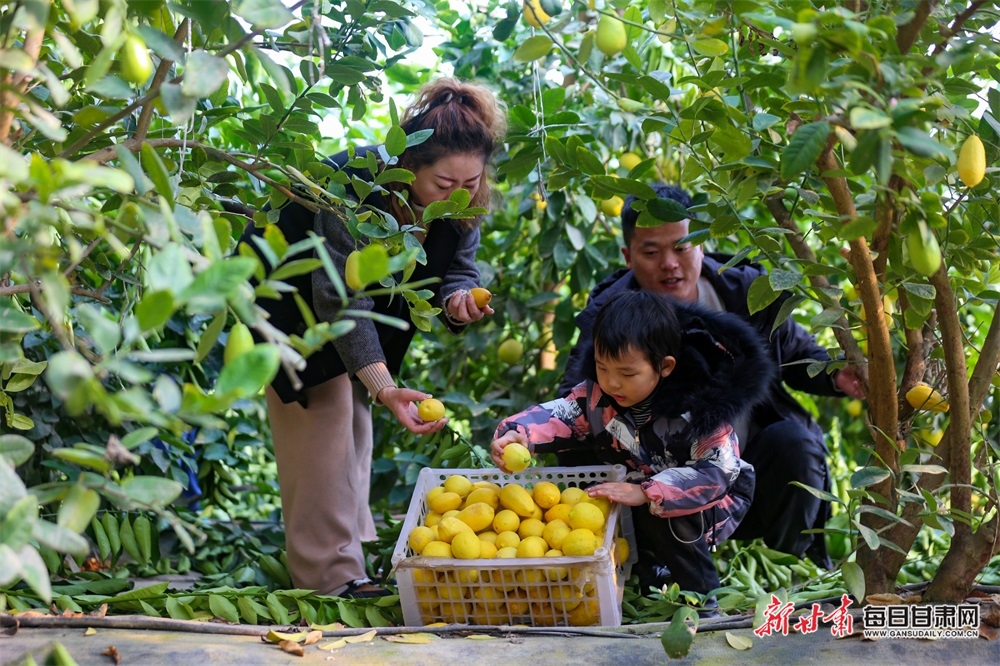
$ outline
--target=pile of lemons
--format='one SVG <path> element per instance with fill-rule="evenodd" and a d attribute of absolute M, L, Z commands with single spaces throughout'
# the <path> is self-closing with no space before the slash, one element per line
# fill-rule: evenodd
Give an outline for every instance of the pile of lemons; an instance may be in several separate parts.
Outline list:
<path fill-rule="evenodd" d="M 592 498 L 579 487 L 562 488 L 549 481 L 541 481 L 528 488 L 512 482 L 503 486 L 487 481 L 475 481 L 457 473 L 427 492 L 424 501 L 428 510 L 422 525 L 414 527 L 406 537 L 409 548 L 415 556 L 469 560 L 524 559 L 593 555 L 603 541 L 612 503 L 604 498 Z M 486 564 L 483 569 L 415 569 L 415 590 L 423 616 L 488 624 L 506 623 L 515 618 L 530 617 L 534 624 L 553 624 L 563 621 L 576 626 L 594 624 L 600 619 L 593 583 L 563 566 L 537 567 L 512 566 L 491 568 Z M 628 543 L 619 537 L 614 550 L 619 562 L 628 558 Z"/>

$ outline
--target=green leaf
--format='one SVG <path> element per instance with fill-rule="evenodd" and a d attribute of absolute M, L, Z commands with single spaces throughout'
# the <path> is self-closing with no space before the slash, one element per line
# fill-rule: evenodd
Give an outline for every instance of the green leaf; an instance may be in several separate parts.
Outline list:
<path fill-rule="evenodd" d="M 662 633 L 660 639 L 667 656 L 672 659 L 682 658 L 688 655 L 696 635 L 698 623 L 698 616 L 694 609 L 686 606 L 682 606 L 676 610 L 670 624 Z M 687 620 L 692 621 L 692 626 L 687 625 Z"/>
<path fill-rule="evenodd" d="M 372 243 L 361 249 L 359 257 L 359 277 L 362 284 L 368 284 L 377 283 L 390 274 L 390 262 L 388 252 L 381 243 Z"/>
<path fill-rule="evenodd" d="M 191 284 L 180 294 L 179 299 L 187 304 L 189 309 L 195 312 L 212 312 L 224 308 L 226 300 L 234 295 L 235 291 L 252 275 L 257 265 L 257 261 L 249 257 L 231 256 L 222 261 L 215 262 L 196 276 Z"/>
<path fill-rule="evenodd" d="M 39 328 L 39 323 L 37 319 L 13 306 L 13 300 L 9 298 L 4 298 L 0 300 L 0 331 L 4 331 L 12 333 L 25 333 Z"/>
<path fill-rule="evenodd" d="M 951 162 L 955 160 L 954 152 L 937 141 L 921 130 L 915 127 L 903 127 L 896 131 L 896 138 L 902 146 L 915 155 Z"/>
<path fill-rule="evenodd" d="M 33 443 L 24 436 L 15 434 L 5 434 L 0 436 L 0 457 L 8 462 L 15 467 L 27 461 L 33 455 L 35 448 Z"/>
<path fill-rule="evenodd" d="M 182 492 L 183 486 L 175 480 L 152 476 L 136 476 L 126 479 L 121 485 L 121 491 L 129 500 L 123 508 L 129 509 L 162 508 L 176 499 Z"/>
<path fill-rule="evenodd" d="M 778 292 L 792 289 L 797 286 L 802 282 L 803 276 L 799 273 L 782 269 L 774 269 L 769 276 L 769 284 L 774 291 Z"/>
<path fill-rule="evenodd" d="M 513 58 L 515 62 L 529 62 L 546 56 L 553 49 L 553 44 L 550 38 L 546 35 L 536 35 L 529 38 L 522 43 L 515 52 Z"/>
<path fill-rule="evenodd" d="M 918 473 L 935 475 L 940 474 L 945 474 L 949 471 L 944 467 L 939 465 L 929 464 L 908 464 L 901 467 L 902 472 Z"/>
<path fill-rule="evenodd" d="M 241 0 L 233 10 L 233 13 L 249 22 L 256 29 L 279 28 L 294 20 L 294 15 L 283 5 L 272 0 Z"/>
<path fill-rule="evenodd" d="M 170 584 L 169 580 L 168 582 L 156 583 L 145 587 L 134 589 L 120 595 L 115 596 L 105 600 L 109 604 L 113 604 L 150 599 L 162 596 L 166 591 Z"/>
<path fill-rule="evenodd" d="M 838 503 L 842 505 L 846 503 L 839 497 L 829 492 L 809 486 L 797 481 L 793 481 L 789 484 L 802 488 L 814 496 L 824 501 Z"/>
<path fill-rule="evenodd" d="M 135 308 L 135 314 L 141 330 L 146 331 L 158 330 L 170 319 L 176 309 L 173 296 L 169 291 L 153 291 L 145 293 Z"/>
<path fill-rule="evenodd" d="M 781 118 L 775 115 L 766 113 L 758 113 L 753 116 L 752 125 L 753 129 L 759 132 L 770 127 L 779 122 L 780 122 Z"/>
<path fill-rule="evenodd" d="M 100 497 L 97 492 L 79 484 L 74 484 L 69 490 L 58 510 L 57 519 L 58 525 L 65 527 L 76 533 L 82 533 L 100 506 Z"/>
<path fill-rule="evenodd" d="M 85 557 L 91 550 L 90 542 L 78 533 L 67 528 L 44 520 L 39 520 L 34 523 L 32 534 L 33 538 L 40 545 L 61 553 L 69 553 L 76 556 Z"/>
<path fill-rule="evenodd" d="M 209 607 L 211 612 L 217 617 L 234 624 L 239 624 L 239 612 L 234 604 L 226 598 L 222 596 L 214 594 L 209 594 Z"/>
<path fill-rule="evenodd" d="M 808 170 L 813 166 L 823 150 L 827 138 L 830 132 L 830 124 L 824 121 L 805 124 L 799 127 L 793 135 L 789 143 L 782 152 L 781 159 L 781 177 L 786 180 L 792 180 L 801 173 Z"/>
<path fill-rule="evenodd" d="M 224 365 L 216 384 L 216 395 L 221 398 L 230 400 L 254 396 L 266 385 L 274 379 L 280 365 L 280 357 L 278 349 L 274 344 L 262 343 Z"/>
<path fill-rule="evenodd" d="M 184 77 L 181 83 L 181 91 L 185 96 L 197 98 L 209 97 L 224 84 L 228 82 L 229 63 L 223 58 L 212 55 L 203 50 L 196 50 L 188 56 L 184 71 Z"/>
<path fill-rule="evenodd" d="M 877 550 L 880 544 L 879 536 L 874 530 L 862 524 L 857 520 L 853 520 L 852 522 L 858 530 L 860 535 L 868 547 L 872 550 Z"/>
<path fill-rule="evenodd" d="M 187 606 L 176 599 L 172 597 L 168 597 L 165 602 L 165 607 L 168 614 L 172 619 L 188 620 L 193 619 L 192 614 Z"/>
<path fill-rule="evenodd" d="M 0 521 L 0 542 L 7 545 L 16 551 L 29 542 L 32 537 L 35 523 L 38 519 L 38 503 L 35 495 L 25 495 L 18 500 Z"/>
<path fill-rule="evenodd" d="M 48 569 L 38 552 L 32 545 L 28 544 L 21 547 L 17 554 L 19 561 L 19 571 L 21 576 L 33 591 L 47 604 L 51 603 L 51 586 Z"/>
<path fill-rule="evenodd" d="M 61 448 L 53 450 L 51 455 L 61 460 L 80 466 L 89 468 L 103 474 L 109 471 L 112 467 L 112 463 L 101 454 L 88 450 L 73 448 Z"/>
<path fill-rule="evenodd" d="M 156 436 L 158 429 L 154 427 L 144 427 L 130 432 L 121 438 L 121 443 L 123 447 L 130 450 L 151 439 Z"/>
<path fill-rule="evenodd" d="M 268 593 L 265 600 L 265 604 L 272 620 L 275 625 L 285 625 L 289 624 L 289 615 L 287 610 L 284 606 L 273 593 Z"/>
<path fill-rule="evenodd" d="M 850 112 L 849 118 L 852 127 L 857 130 L 866 130 L 877 129 L 890 126 L 892 123 L 892 118 L 880 110 L 867 107 L 854 107 Z"/>
<path fill-rule="evenodd" d="M 841 568 L 841 573 L 846 587 L 848 591 L 856 600 L 861 601 L 865 599 L 865 583 L 864 574 L 860 566 L 855 562 L 845 562 Z"/>
<path fill-rule="evenodd" d="M 167 170 L 163 162 L 152 146 L 144 141 L 141 147 L 141 160 L 143 167 L 153 183 L 155 191 L 166 201 L 170 209 L 173 210 L 175 203 L 173 190 Z"/>
<path fill-rule="evenodd" d="M 777 299 L 780 294 L 772 289 L 767 275 L 761 275 L 755 279 L 748 290 L 747 301 L 749 311 L 751 315 L 766 308 Z"/>
<path fill-rule="evenodd" d="M 343 601 L 338 601 L 337 606 L 339 613 L 341 622 L 352 628 L 356 628 L 365 626 L 364 620 L 359 616 L 354 606 Z"/>
<path fill-rule="evenodd" d="M 851 487 L 855 489 L 867 487 L 880 482 L 891 476 L 890 470 L 880 467 L 869 466 L 860 469 L 853 473 L 850 479 Z"/>
<path fill-rule="evenodd" d="M 692 41 L 692 47 L 694 51 L 701 55 L 711 57 L 716 57 L 724 55 L 730 50 L 726 42 L 716 38 L 704 38 Z"/>
<path fill-rule="evenodd" d="M 240 617 L 249 624 L 255 625 L 258 624 L 258 613 L 252 600 L 244 596 L 237 597 L 237 605 Z"/>
<path fill-rule="evenodd" d="M 389 155 L 394 157 L 403 153 L 407 146 L 407 137 L 405 132 L 398 126 L 392 126 L 388 130 L 384 144 L 385 148 Z"/>

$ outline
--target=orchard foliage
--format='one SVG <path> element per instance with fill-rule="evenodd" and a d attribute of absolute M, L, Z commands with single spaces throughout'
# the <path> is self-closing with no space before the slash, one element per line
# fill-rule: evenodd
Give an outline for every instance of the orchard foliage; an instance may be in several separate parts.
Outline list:
<path fill-rule="evenodd" d="M 253 302 L 260 296 L 292 297 L 285 279 L 332 265 L 313 238 L 291 245 L 271 228 L 260 248 L 275 270 L 234 248 L 248 217 L 263 226 L 292 198 L 311 208 L 343 207 L 363 251 L 356 278 L 370 289 L 399 289 L 412 306 L 411 324 L 422 328 L 402 380 L 443 400 L 454 427 L 424 441 L 406 434 L 378 407 L 374 503 L 384 509 L 402 507 L 421 466 L 487 465 L 486 446 L 499 417 L 551 396 L 574 334 L 573 319 L 594 284 L 621 264 L 616 197 L 639 196 L 640 225 L 682 219 L 686 213 L 651 198 L 653 181 L 678 182 L 697 194 L 691 239 L 769 268 L 749 295 L 752 310 L 785 298 L 782 312 L 809 327 L 830 350 L 831 370 L 850 364 L 865 376 L 863 421 L 832 401 L 804 399 L 831 429 L 838 508 L 828 539 L 863 570 L 863 582 L 847 566 L 853 594 L 890 590 L 913 547 L 949 534 L 951 547 L 927 595 L 959 600 L 994 553 L 997 533 L 997 369 L 1000 358 L 997 162 L 1000 151 L 1000 101 L 996 19 L 988 4 L 925 0 L 828 4 L 806 0 L 597 0 L 539 4 L 550 20 L 526 23 L 520 1 L 468 3 L 352 0 L 340 2 L 19 0 L 0 7 L 0 281 L 0 516 L 0 586 L 23 580 L 47 603 L 63 553 L 117 560 L 123 549 L 97 543 L 107 514 L 134 525 L 139 513 L 174 531 L 206 574 L 229 574 L 229 584 L 282 584 L 276 558 L 265 578 L 223 557 L 209 565 L 203 553 L 223 546 L 200 532 L 197 516 L 170 507 L 199 480 L 207 516 L 266 518 L 276 507 L 276 488 L 259 391 L 278 372 L 295 373 L 310 352 L 351 326 L 350 321 L 316 322 L 304 336 L 288 338 L 270 325 Z M 387 167 L 351 184 L 363 194 L 413 176 L 391 165 L 410 141 L 398 128 L 397 108 L 418 85 L 447 70 L 491 85 L 508 105 L 511 133 L 496 170 L 501 196 L 484 226 L 480 265 L 497 315 L 456 338 L 445 333 L 420 288 L 392 278 L 421 253 L 410 228 L 343 199 L 346 182 L 320 161 L 347 146 L 381 142 Z M 983 142 L 981 183 L 966 183 L 960 153 L 973 135 Z M 912 406 L 904 396 L 923 381 L 951 405 L 947 413 Z M 258 344 L 239 343 L 224 363 L 223 348 L 236 323 L 254 330 Z M 441 218 L 474 214 L 460 195 L 430 213 Z M 522 344 L 523 354 L 496 357 L 508 338 Z"/>

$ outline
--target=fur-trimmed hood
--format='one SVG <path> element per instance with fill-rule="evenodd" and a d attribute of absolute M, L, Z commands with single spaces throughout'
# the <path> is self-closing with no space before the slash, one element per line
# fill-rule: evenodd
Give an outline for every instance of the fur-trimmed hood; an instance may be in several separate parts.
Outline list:
<path fill-rule="evenodd" d="M 679 321 L 683 330 L 682 348 L 677 357 L 677 365 L 671 374 L 662 380 L 655 393 L 652 406 L 655 413 L 673 416 L 687 415 L 691 437 L 697 439 L 712 433 L 724 423 L 734 424 L 747 417 L 756 405 L 767 400 L 771 383 L 776 375 L 776 368 L 756 330 L 736 315 L 711 311 L 696 305 L 675 303 Z"/>

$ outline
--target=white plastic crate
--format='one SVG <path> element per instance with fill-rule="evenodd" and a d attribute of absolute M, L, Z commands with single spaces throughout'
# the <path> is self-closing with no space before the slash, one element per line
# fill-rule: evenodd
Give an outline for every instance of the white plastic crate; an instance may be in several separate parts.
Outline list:
<path fill-rule="evenodd" d="M 407 543 L 412 528 L 423 524 L 428 513 L 425 498 L 430 489 L 443 483 L 451 475 L 462 475 L 473 481 L 489 481 L 501 486 L 514 482 L 529 489 L 536 483 L 548 480 L 562 489 L 625 479 L 624 466 L 532 467 L 516 474 L 505 474 L 497 469 L 422 469 L 392 559 L 405 622 L 412 627 L 438 622 L 496 625 L 565 626 L 620 626 L 622 617 L 621 604 L 624 587 L 637 556 L 629 508 L 614 503 L 606 522 L 603 542 L 591 556 L 500 559 L 465 559 L 416 556 Z M 615 539 L 624 536 L 629 543 L 629 555 L 625 562 L 617 562 Z"/>

